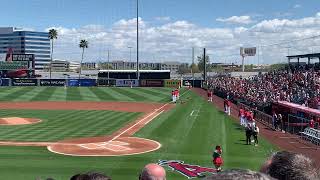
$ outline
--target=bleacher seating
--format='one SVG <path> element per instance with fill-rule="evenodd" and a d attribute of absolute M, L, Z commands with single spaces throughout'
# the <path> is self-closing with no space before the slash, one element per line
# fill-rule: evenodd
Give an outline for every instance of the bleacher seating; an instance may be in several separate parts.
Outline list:
<path fill-rule="evenodd" d="M 302 134 L 302 138 L 303 138 L 310 141 L 315 144 L 320 145 L 320 130 L 319 130 L 312 128 L 305 128 L 303 132 L 300 132 L 301 136 Z"/>

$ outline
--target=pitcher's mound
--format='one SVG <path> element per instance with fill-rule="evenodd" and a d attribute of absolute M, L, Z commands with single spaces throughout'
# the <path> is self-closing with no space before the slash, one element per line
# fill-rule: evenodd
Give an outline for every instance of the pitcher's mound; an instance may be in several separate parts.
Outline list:
<path fill-rule="evenodd" d="M 5 118 L 0 118 L 0 125 L 22 125 L 33 124 L 41 122 L 41 120 L 39 119 L 32 118 L 28 118 L 12 117 L 3 117 Z"/>

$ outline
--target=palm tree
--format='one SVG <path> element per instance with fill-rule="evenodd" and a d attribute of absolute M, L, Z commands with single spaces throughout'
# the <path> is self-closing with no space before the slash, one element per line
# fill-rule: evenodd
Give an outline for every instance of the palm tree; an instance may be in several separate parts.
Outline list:
<path fill-rule="evenodd" d="M 79 47 L 82 48 L 82 58 L 80 64 L 79 72 L 79 76 L 78 81 L 80 87 L 80 80 L 82 65 L 84 53 L 84 49 L 87 48 L 88 48 L 88 41 L 84 40 L 81 40 L 79 44 Z"/>
<path fill-rule="evenodd" d="M 53 55 L 53 49 L 54 39 L 57 39 L 58 35 L 57 30 L 53 29 L 51 29 L 49 30 L 49 34 L 48 36 L 51 41 L 51 58 L 49 70 L 50 72 L 50 79 L 51 79 L 52 63 L 53 57 L 52 59 Z"/>

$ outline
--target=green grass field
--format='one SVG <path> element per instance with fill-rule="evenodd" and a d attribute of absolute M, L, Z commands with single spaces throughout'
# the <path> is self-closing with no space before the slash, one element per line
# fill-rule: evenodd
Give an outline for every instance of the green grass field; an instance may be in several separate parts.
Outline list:
<path fill-rule="evenodd" d="M 212 168 L 211 155 L 214 146 L 220 144 L 224 148 L 223 157 L 225 161 L 224 169 L 231 168 L 246 168 L 257 170 L 263 162 L 276 148 L 262 138 L 258 147 L 244 145 L 244 132 L 235 121 L 226 116 L 200 97 L 189 90 L 181 99 L 186 103 L 177 103 L 176 107 L 170 111 L 162 114 L 134 135 L 155 140 L 162 144 L 162 148 L 157 151 L 145 154 L 119 157 L 73 157 L 54 154 L 42 147 L 16 147 L 0 146 L 0 167 L 1 179 L 32 180 L 39 178 L 51 177 L 57 180 L 66 180 L 76 173 L 91 171 L 97 171 L 105 173 L 117 180 L 137 179 L 139 172 L 145 164 L 162 160 L 182 160 L 189 164 L 195 164 Z M 140 113 L 127 113 L 107 111 L 62 111 L 52 110 L 48 111 L 26 110 L 0 110 L 0 117 L 11 115 L 29 117 L 36 117 L 44 119 L 44 123 L 11 127 L 0 127 L 0 140 L 56 141 L 67 137 L 82 137 L 109 134 L 118 129 L 126 123 L 135 119 Z M 0 88 L 0 101 L 71 101 L 133 101 L 168 102 L 171 88 L 67 88 L 35 88 L 25 87 L 23 88 Z M 167 168 L 168 179 L 187 179 L 187 178 Z"/>
<path fill-rule="evenodd" d="M 133 102 L 137 101 L 148 102 L 166 102 L 170 99 L 169 96 L 171 93 L 172 88 L 116 88 L 94 87 L 69 87 L 65 89 L 64 87 L 0 87 L 0 101 L 122 101 Z"/>
<path fill-rule="evenodd" d="M 0 126 L 0 141 L 22 141 L 49 142 L 61 140 L 68 138 L 91 137 L 99 136 L 109 134 L 119 129 L 132 120 L 135 120 L 141 113 L 118 112 L 110 111 L 101 111 L 95 110 L 93 111 L 83 110 L 16 110 L 0 110 L 0 117 L 7 117 L 13 114 L 18 117 L 33 118 L 37 118 L 43 120 L 43 122 L 32 125 L 6 126 Z"/>

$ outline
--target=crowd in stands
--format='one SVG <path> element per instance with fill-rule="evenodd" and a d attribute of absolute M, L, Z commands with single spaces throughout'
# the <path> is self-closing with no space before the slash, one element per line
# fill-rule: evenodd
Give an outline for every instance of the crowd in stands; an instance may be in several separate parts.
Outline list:
<path fill-rule="evenodd" d="M 209 80 L 209 88 L 213 89 L 215 93 L 221 93 L 229 95 L 232 99 L 241 101 L 245 102 L 249 105 L 258 106 L 256 107 L 266 106 L 274 101 L 287 101 L 317 109 L 320 108 L 320 71 L 316 71 L 312 70 L 298 70 L 294 71 L 280 70 L 258 75 L 250 78 L 246 79 L 231 77 L 220 77 Z"/>
<path fill-rule="evenodd" d="M 243 169 L 234 169 L 224 170 L 220 172 L 215 173 L 204 178 L 208 180 L 319 180 L 320 176 L 319 171 L 312 160 L 304 155 L 291 152 L 283 151 L 275 153 L 262 165 L 259 172 Z M 164 168 L 160 165 L 151 163 L 152 164 L 148 164 L 143 168 L 138 177 L 132 179 L 147 180 L 166 180 L 166 172 Z M 90 173 L 77 174 L 71 177 L 70 180 L 111 180 L 111 177 L 105 175 L 101 173 L 89 172 Z M 48 180 L 55 180 L 50 178 L 45 179 Z"/>

